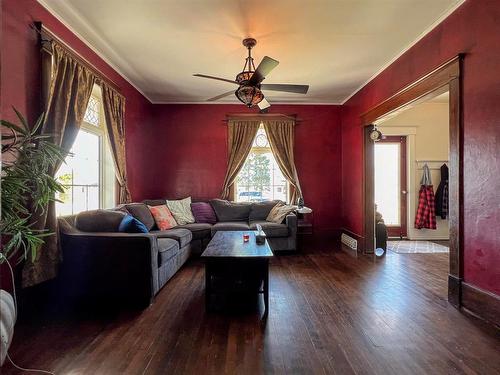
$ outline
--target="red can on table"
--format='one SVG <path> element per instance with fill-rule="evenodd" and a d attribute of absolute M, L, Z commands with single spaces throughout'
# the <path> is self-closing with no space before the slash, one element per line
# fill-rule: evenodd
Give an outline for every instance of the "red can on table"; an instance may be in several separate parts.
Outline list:
<path fill-rule="evenodd" d="M 245 242 L 249 242 L 249 238 L 250 238 L 249 234 L 243 234 L 243 241 Z"/>

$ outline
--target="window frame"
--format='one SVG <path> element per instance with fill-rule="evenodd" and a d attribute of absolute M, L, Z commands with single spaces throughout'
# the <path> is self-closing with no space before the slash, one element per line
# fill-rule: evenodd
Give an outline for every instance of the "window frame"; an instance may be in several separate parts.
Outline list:
<path fill-rule="evenodd" d="M 98 195 L 99 209 L 106 208 L 106 206 L 112 207 L 116 205 L 116 182 L 114 162 L 107 133 L 101 90 L 100 85 L 94 84 L 89 102 L 93 97 L 99 103 L 98 120 L 97 126 L 84 120 L 83 119 L 79 131 L 84 131 L 98 137 L 98 166 L 99 170 L 98 183 Z M 79 213 L 74 211 L 74 203 L 72 197 L 72 206 L 71 215 Z M 76 185 L 73 184 L 65 186 L 77 187 L 82 185 Z M 95 186 L 93 185 L 83 185 L 86 186 Z M 61 214 L 57 213 L 58 217 Z"/>
<path fill-rule="evenodd" d="M 268 140 L 268 146 L 266 147 L 253 146 L 255 140 L 258 135 L 258 131 L 262 129 L 267 137 L 267 133 L 262 122 L 261 122 L 259 126 L 258 130 L 252 142 L 252 147 L 248 155 L 243 164 L 245 164 L 247 160 L 251 153 L 260 154 L 271 153 L 274 159 L 275 158 Z M 230 187 L 230 195 L 234 202 L 238 202 L 237 198 L 237 179 L 239 175 L 240 171 L 237 176 L 234 183 Z M 289 181 L 285 179 L 286 193 L 285 201 L 288 202 L 290 194 L 290 185 Z M 273 190 L 276 185 L 271 185 L 270 186 Z M 273 193 L 274 196 L 274 190 Z M 278 168 L 279 170 L 279 165 Z"/>
<path fill-rule="evenodd" d="M 92 91 L 91 98 L 88 99 L 94 98 L 98 101 L 99 105 L 98 121 L 97 125 L 92 124 L 83 120 L 79 131 L 85 131 L 92 134 L 97 136 L 99 144 L 98 149 L 98 157 L 99 179 L 98 185 L 99 203 L 99 209 L 104 206 L 104 162 L 103 158 L 104 154 L 104 143 L 106 134 L 105 130 L 103 126 L 105 120 L 104 119 L 102 97 L 100 94 L 100 90 L 97 89 L 98 85 L 95 85 Z"/>

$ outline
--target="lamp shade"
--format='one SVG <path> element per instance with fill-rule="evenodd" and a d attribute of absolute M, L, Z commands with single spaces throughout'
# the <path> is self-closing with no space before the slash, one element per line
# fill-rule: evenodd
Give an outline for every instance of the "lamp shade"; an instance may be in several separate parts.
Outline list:
<path fill-rule="evenodd" d="M 236 90 L 235 94 L 239 100 L 250 108 L 251 107 L 261 102 L 264 98 L 262 91 L 258 87 L 252 86 L 241 86 Z"/>

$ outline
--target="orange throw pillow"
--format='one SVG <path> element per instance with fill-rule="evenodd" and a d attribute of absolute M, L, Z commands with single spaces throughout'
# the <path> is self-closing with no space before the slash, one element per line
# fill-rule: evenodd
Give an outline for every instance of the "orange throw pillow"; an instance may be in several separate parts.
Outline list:
<path fill-rule="evenodd" d="M 159 230 L 167 230 L 177 226 L 177 224 L 173 216 L 170 211 L 166 205 L 160 205 L 158 206 L 148 206 Z"/>

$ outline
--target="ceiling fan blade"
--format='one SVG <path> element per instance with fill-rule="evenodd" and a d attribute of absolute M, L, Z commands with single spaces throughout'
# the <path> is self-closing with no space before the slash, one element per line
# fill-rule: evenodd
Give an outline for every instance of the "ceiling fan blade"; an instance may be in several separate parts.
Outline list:
<path fill-rule="evenodd" d="M 234 94 L 234 90 L 232 90 L 227 92 L 211 98 L 207 99 L 207 101 L 215 101 L 224 97 L 228 96 L 232 94 Z"/>
<path fill-rule="evenodd" d="M 258 83 L 262 82 L 265 78 L 279 63 L 278 61 L 271 58 L 267 56 L 264 56 L 264 57 L 258 66 L 256 70 L 252 76 L 249 82 L 252 85 L 258 84 Z"/>
<path fill-rule="evenodd" d="M 265 98 L 260 102 L 259 101 L 258 106 L 260 110 L 263 110 L 270 107 L 271 105 Z"/>
<path fill-rule="evenodd" d="M 294 93 L 305 94 L 308 92 L 309 86 L 307 85 L 282 84 L 262 84 L 260 89 L 265 90 L 278 91 Z"/>
<path fill-rule="evenodd" d="M 222 78 L 207 75 L 199 74 L 193 74 L 193 76 L 205 78 L 217 80 L 231 83 L 238 84 L 236 81 Z"/>

